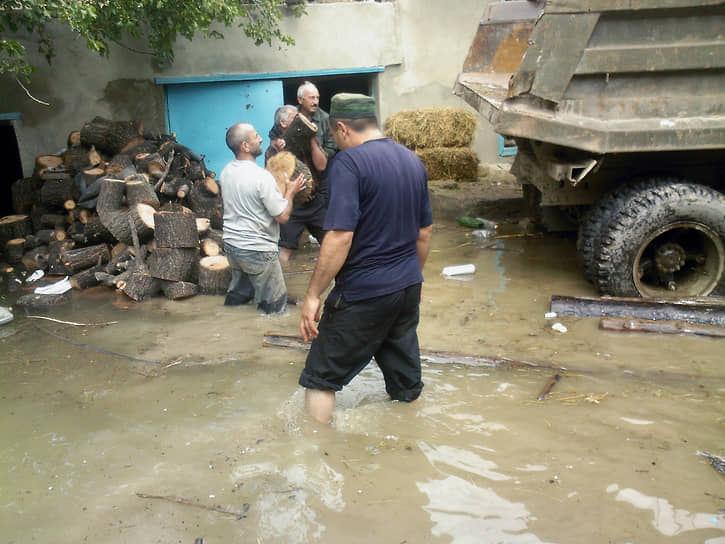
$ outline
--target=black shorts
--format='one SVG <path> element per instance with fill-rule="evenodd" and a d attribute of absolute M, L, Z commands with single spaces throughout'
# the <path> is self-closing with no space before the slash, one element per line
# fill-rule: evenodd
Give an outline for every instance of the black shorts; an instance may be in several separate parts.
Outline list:
<path fill-rule="evenodd" d="M 305 206 L 293 208 L 290 218 L 288 222 L 280 225 L 280 234 L 279 247 L 291 249 L 297 249 L 300 236 L 305 228 L 321 243 L 324 236 L 324 223 L 327 209 L 324 197 L 319 194 L 316 198 Z"/>
<path fill-rule="evenodd" d="M 393 400 L 410 402 L 418 397 L 423 387 L 417 329 L 421 291 L 421 284 L 417 284 L 391 294 L 347 304 L 340 296 L 333 300 L 327 299 L 319 326 L 319 335 L 313 342 L 298 384 L 310 389 L 339 391 L 355 377 L 374 357 L 383 374 L 387 391 Z"/>

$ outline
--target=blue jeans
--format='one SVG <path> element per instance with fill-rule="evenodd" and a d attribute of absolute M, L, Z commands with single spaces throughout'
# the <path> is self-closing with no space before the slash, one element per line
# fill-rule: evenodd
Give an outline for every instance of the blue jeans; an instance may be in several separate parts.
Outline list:
<path fill-rule="evenodd" d="M 225 301 L 225 305 L 237 305 L 246 304 L 252 301 L 256 303 L 258 309 L 267 313 L 280 313 L 285 311 L 287 302 L 287 291 L 281 266 L 278 259 L 278 251 L 272 251 L 266 252 L 240 249 L 224 243 L 225 252 L 230 264 L 232 274 Z"/>

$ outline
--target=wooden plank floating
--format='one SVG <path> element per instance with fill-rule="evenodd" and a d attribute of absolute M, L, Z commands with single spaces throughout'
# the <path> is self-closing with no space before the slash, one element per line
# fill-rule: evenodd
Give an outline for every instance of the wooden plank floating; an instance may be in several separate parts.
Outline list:
<path fill-rule="evenodd" d="M 575 297 L 554 295 L 551 299 L 550 311 L 554 312 L 559 315 L 569 315 L 581 317 L 617 317 L 637 319 L 679 321 L 690 323 L 697 323 L 719 327 L 725 327 L 725 298 L 719 297 L 708 297 L 678 300 L 664 300 L 639 298 L 605 297 L 598 298 L 588 297 Z"/>
<path fill-rule="evenodd" d="M 538 369 L 540 368 L 560 370 L 564 369 L 547 364 L 535 362 L 511 359 L 506 357 L 491 357 L 457 353 L 448 351 L 420 350 L 420 358 L 421 362 L 440 364 L 461 364 L 469 366 L 487 367 L 492 368 L 509 366 L 513 367 Z M 276 347 L 296 349 L 304 351 L 309 350 L 310 342 L 305 342 L 301 336 L 270 332 L 265 332 L 262 346 L 269 347 Z"/>
<path fill-rule="evenodd" d="M 600 319 L 599 328 L 604 330 L 621 331 L 650 332 L 668 334 L 690 334 L 714 337 L 725 337 L 725 328 L 706 325 L 696 324 L 679 321 L 659 321 L 640 319 L 618 318 L 602 317 Z"/>

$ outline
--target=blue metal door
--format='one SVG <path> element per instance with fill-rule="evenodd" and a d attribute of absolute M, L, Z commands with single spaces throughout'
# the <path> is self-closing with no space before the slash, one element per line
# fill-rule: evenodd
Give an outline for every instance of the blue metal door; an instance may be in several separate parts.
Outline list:
<path fill-rule="evenodd" d="M 283 104 L 283 86 L 281 80 L 261 80 L 259 81 L 223 81 L 219 82 L 174 84 L 166 86 L 166 102 L 169 133 L 175 133 L 178 142 L 204 156 L 205 166 L 218 176 L 223 168 L 233 157 L 225 142 L 226 131 L 231 126 L 239 122 L 251 123 L 263 138 L 262 147 L 265 151 L 269 144 L 268 134 L 273 124 L 273 118 L 276 108 Z M 264 166 L 264 159 L 262 155 L 256 160 L 260 166 Z"/>

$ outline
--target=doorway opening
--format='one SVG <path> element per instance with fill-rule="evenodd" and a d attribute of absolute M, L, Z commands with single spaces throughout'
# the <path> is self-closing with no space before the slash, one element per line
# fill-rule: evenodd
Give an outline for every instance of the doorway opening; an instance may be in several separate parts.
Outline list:
<path fill-rule="evenodd" d="M 11 186 L 14 182 L 23 177 L 22 165 L 19 150 L 17 139 L 14 127 L 11 121 L 4 120 L 0 120 L 0 163 L 3 167 L 0 171 L 0 216 L 12 215 L 14 212 Z"/>
<path fill-rule="evenodd" d="M 283 87 L 284 103 L 297 106 L 297 90 L 300 85 L 306 81 L 310 81 L 318 88 L 320 95 L 320 108 L 329 113 L 331 98 L 334 94 L 341 92 L 359 93 L 369 95 L 373 94 L 375 73 L 360 73 L 354 74 L 294 77 L 283 79 Z"/>

